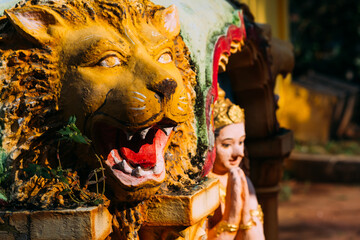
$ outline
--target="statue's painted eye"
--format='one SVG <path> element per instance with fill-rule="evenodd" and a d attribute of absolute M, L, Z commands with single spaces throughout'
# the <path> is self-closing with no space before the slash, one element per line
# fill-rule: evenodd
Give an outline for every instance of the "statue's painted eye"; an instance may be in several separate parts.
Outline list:
<path fill-rule="evenodd" d="M 172 62 L 173 58 L 172 60 L 172 56 L 170 52 L 166 52 L 164 53 L 158 58 L 158 62 L 165 64 Z"/>
<path fill-rule="evenodd" d="M 109 55 L 105 57 L 99 61 L 97 65 L 100 66 L 110 68 L 117 66 L 119 66 L 121 64 L 121 60 L 115 55 Z"/>

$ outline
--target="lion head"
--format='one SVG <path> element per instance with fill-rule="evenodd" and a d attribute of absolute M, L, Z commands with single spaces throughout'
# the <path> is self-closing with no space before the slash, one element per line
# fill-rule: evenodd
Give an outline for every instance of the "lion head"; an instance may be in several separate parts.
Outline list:
<path fill-rule="evenodd" d="M 7 11 L 0 21 L 1 40 L 1 102 L 2 146 L 16 172 L 31 162 L 50 164 L 56 163 L 56 148 L 55 133 L 72 116 L 76 116 L 78 128 L 92 141 L 91 146 L 81 145 L 60 148 L 62 159 L 66 158 L 69 163 L 76 163 L 84 168 L 91 169 L 98 167 L 97 155 L 101 158 L 105 168 L 109 193 L 114 198 L 121 201 L 134 201 L 141 200 L 156 192 L 161 184 L 167 179 L 170 185 L 180 185 L 194 182 L 194 177 L 200 174 L 201 168 L 191 163 L 196 154 L 196 144 L 197 140 L 194 128 L 195 74 L 189 63 L 189 54 L 181 37 L 177 10 L 173 5 L 165 9 L 146 0 L 126 0 L 122 1 L 100 0 L 64 0 L 60 1 L 39 0 L 24 2 Z M 17 178 L 21 178 L 21 174 L 15 174 Z"/>

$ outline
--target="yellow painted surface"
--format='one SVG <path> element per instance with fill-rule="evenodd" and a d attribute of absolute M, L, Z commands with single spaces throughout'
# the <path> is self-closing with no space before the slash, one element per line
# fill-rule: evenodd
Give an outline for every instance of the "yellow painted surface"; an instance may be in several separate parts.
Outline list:
<path fill-rule="evenodd" d="M 40 211 L 0 211 L 0 213 L 4 222 L 0 225 L 4 230 L 0 232 L 0 239 L 20 239 L 15 236 L 22 236 L 22 239 L 35 239 L 39 240 L 54 239 L 80 239 L 103 240 L 108 237 L 112 230 L 111 226 L 112 220 L 112 216 L 106 207 L 100 205 L 95 207 L 83 207 L 75 209 L 42 210 Z"/>
<path fill-rule="evenodd" d="M 54 1 L 46 5 L 30 4 L 6 10 L 6 15 L 2 19 L 13 26 L 10 34 L 2 32 L 1 60 L 7 67 L 1 69 L 2 115 L 0 120 L 3 124 L 1 134 L 2 149 L 11 155 L 15 162 L 21 162 L 25 165 L 32 163 L 43 163 L 45 158 L 54 167 L 58 162 L 56 156 L 43 149 L 56 148 L 51 141 L 37 141 L 42 137 L 52 139 L 52 128 L 66 123 L 70 116 L 76 117 L 76 126 L 91 139 L 92 144 L 79 144 L 74 152 L 63 151 L 62 158 L 67 159 L 71 154 L 79 162 L 78 167 L 85 163 L 89 170 L 99 168 L 99 161 L 103 164 L 106 176 L 111 180 L 107 182 L 107 189 L 112 189 L 114 196 L 111 200 L 122 201 L 138 201 L 152 196 L 158 189 L 163 181 L 167 180 L 169 184 L 181 184 L 195 181 L 187 173 L 202 172 L 201 168 L 195 168 L 191 162 L 197 153 L 197 136 L 194 106 L 196 97 L 194 88 L 196 83 L 196 73 L 191 69 L 189 53 L 180 35 L 180 24 L 177 7 L 173 6 L 159 9 L 146 1 L 118 1 L 111 3 L 83 0 L 68 4 L 62 1 Z M 25 203 L 31 198 L 40 198 L 22 189 L 41 189 L 48 192 L 55 186 L 51 183 L 40 186 L 34 185 L 31 180 L 21 181 L 12 194 Z M 127 171 L 113 168 L 117 163 L 108 157 L 109 153 L 121 152 L 121 163 L 137 164 L 137 174 L 131 174 L 130 167 Z M 150 136 L 155 141 L 132 140 L 138 143 L 137 150 L 129 148 L 130 137 L 145 130 L 155 133 Z M 156 166 L 160 166 L 158 171 L 143 175 L 139 172 Z M 176 125 L 177 128 L 166 134 L 158 129 Z M 15 98 L 23 99 L 22 111 L 17 111 L 20 103 L 16 103 Z M 124 136 L 124 140 L 112 145 L 120 135 Z M 54 9 L 64 9 L 64 14 L 57 13 Z M 21 43 L 13 41 L 23 35 Z M 41 207 L 49 204 L 41 199 Z M 102 137 L 110 132 L 114 137 Z M 19 51 L 19 45 L 26 46 Z M 24 154 L 28 150 L 32 154 Z M 13 168 L 14 172 L 21 170 Z M 49 49 L 44 51 L 38 49 Z"/>
<path fill-rule="evenodd" d="M 289 40 L 289 28 L 288 5 L 288 0 L 245 0 L 241 1 L 249 6 L 251 11 L 255 17 L 255 21 L 259 23 L 266 23 L 271 25 L 272 29 L 273 36 L 285 40 Z"/>
<path fill-rule="evenodd" d="M 328 141 L 330 132 L 330 127 L 334 106 L 337 100 L 335 96 L 331 96 L 327 94 L 312 90 L 291 82 L 291 75 L 284 79 L 280 76 L 278 76 L 275 92 L 279 94 L 280 98 L 278 103 L 279 109 L 277 112 L 277 116 L 280 126 L 293 130 L 294 132 L 295 139 L 302 141 L 313 142 L 320 142 L 324 143 Z"/>
<path fill-rule="evenodd" d="M 191 226 L 197 223 L 212 213 L 219 205 L 220 201 L 219 196 L 219 182 L 215 179 L 209 178 L 198 186 L 200 187 L 192 190 L 187 194 L 177 194 L 179 195 L 165 193 L 157 195 L 151 199 L 144 201 L 143 208 L 143 212 L 146 212 L 146 216 L 144 216 L 144 221 L 143 226 L 158 226 L 156 227 L 165 226 Z"/>

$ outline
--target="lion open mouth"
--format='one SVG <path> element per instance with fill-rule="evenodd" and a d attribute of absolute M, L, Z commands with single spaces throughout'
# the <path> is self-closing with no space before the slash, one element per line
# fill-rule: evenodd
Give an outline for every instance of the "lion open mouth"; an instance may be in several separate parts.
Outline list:
<path fill-rule="evenodd" d="M 164 152 L 170 141 L 170 137 L 173 130 L 174 126 L 165 126 L 167 127 L 156 125 L 142 129 L 132 134 L 119 128 L 114 127 L 102 122 L 99 122 L 94 125 L 94 131 L 96 142 L 102 156 L 107 157 L 105 161 L 106 165 L 110 168 L 114 175 L 126 186 L 138 186 L 149 181 L 162 182 L 165 177 L 165 167 Z"/>

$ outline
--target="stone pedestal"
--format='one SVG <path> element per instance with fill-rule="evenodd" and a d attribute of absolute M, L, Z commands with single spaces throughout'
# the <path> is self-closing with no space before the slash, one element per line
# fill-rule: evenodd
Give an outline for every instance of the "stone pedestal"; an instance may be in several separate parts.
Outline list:
<path fill-rule="evenodd" d="M 208 215 L 212 214 L 219 205 L 220 201 L 219 196 L 219 182 L 215 179 L 207 179 L 201 183 L 193 187 L 184 193 L 178 192 L 171 194 L 158 195 L 144 202 L 142 211 L 144 214 L 144 221 L 139 233 L 140 239 L 147 240 L 170 239 L 175 239 L 198 240 L 207 238 L 205 224 Z M 21 240 L 25 239 L 38 240 L 77 240 L 81 239 L 102 240 L 106 239 L 112 231 L 112 216 L 106 207 L 100 206 L 94 207 L 61 210 L 39 211 L 0 211 L 0 240 Z"/>
<path fill-rule="evenodd" d="M 0 211 L 0 239 L 5 240 L 22 240 L 26 239 L 37 240 L 71 240 L 69 239 L 77 240 L 82 239 L 101 240 L 105 239 L 111 232 L 112 217 L 106 207 L 102 206 L 95 207 L 84 207 L 75 209 L 40 211 Z"/>
<path fill-rule="evenodd" d="M 140 239 L 148 240 L 169 239 L 181 239 L 192 240 L 207 239 L 204 225 L 207 217 L 208 216 L 213 213 L 220 203 L 219 194 L 219 184 L 218 180 L 209 178 L 195 187 L 185 194 L 178 193 L 173 195 L 158 195 L 144 203 L 144 211 L 146 214 L 142 228 L 140 230 Z"/>

